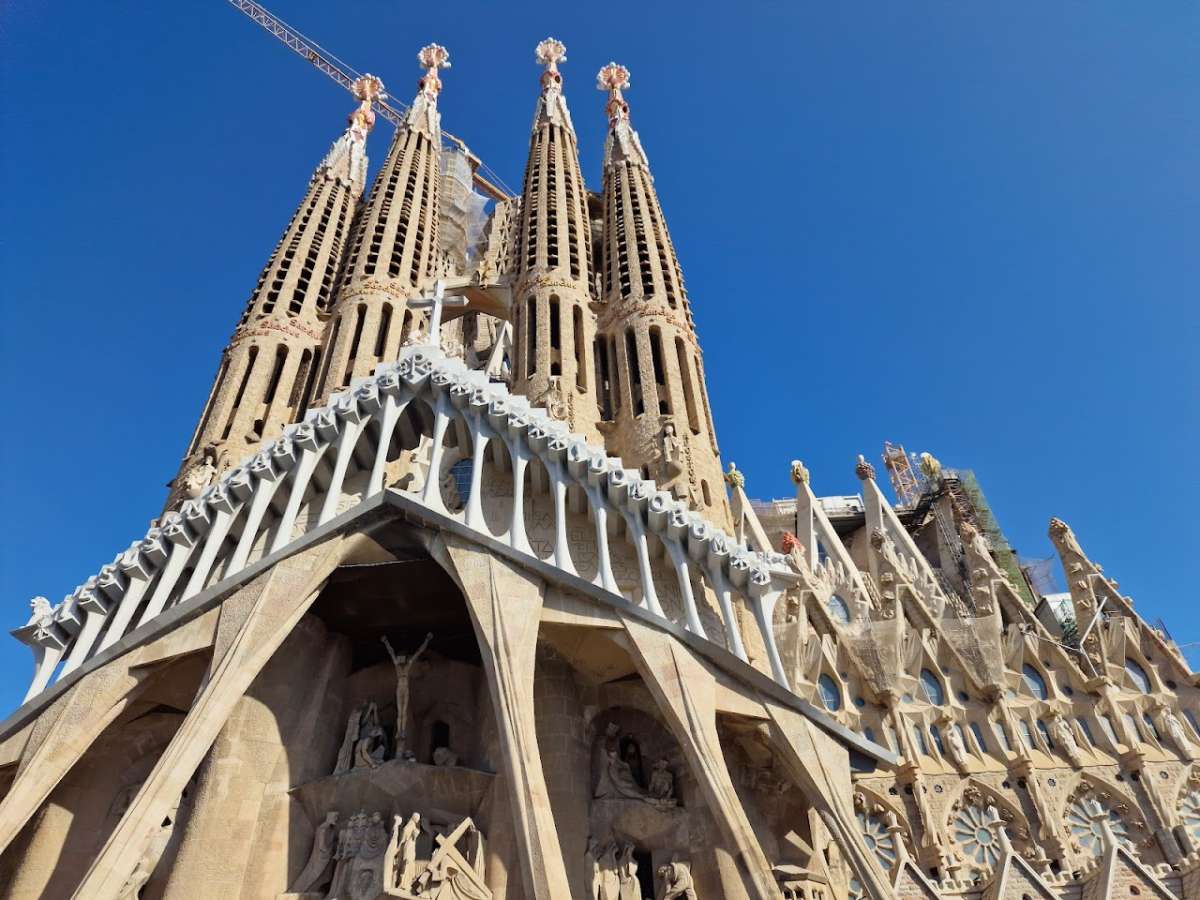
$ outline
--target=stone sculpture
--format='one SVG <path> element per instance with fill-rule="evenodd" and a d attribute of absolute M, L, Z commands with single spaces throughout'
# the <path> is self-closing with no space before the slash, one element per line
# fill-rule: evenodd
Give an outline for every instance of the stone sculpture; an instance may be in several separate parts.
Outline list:
<path fill-rule="evenodd" d="M 657 800 L 666 801 L 673 801 L 675 797 L 674 775 L 670 770 L 668 761 L 664 758 L 655 762 L 649 784 L 649 794 Z"/>
<path fill-rule="evenodd" d="M 327 897 L 331 900 L 339 900 L 348 893 L 352 866 L 361 845 L 366 822 L 366 814 L 361 812 L 351 816 L 346 825 L 339 833 L 337 849 L 335 851 L 335 871 Z"/>
<path fill-rule="evenodd" d="M 355 708 L 349 716 L 344 738 L 339 753 L 333 775 L 343 774 L 353 768 L 355 761 L 354 753 L 359 739 L 362 719 L 367 705 L 363 704 Z"/>
<path fill-rule="evenodd" d="M 334 811 L 327 814 L 324 821 L 318 827 L 314 836 L 313 845 L 308 861 L 290 889 L 295 893 L 303 893 L 318 887 L 329 871 L 338 842 L 338 813 Z"/>
<path fill-rule="evenodd" d="M 413 668 L 418 659 L 428 646 L 432 639 L 432 633 L 427 633 L 423 642 L 412 655 L 397 655 L 386 636 L 380 638 L 386 648 L 394 666 L 397 680 L 396 689 L 396 706 L 397 710 L 396 731 L 396 757 L 400 758 L 408 752 L 406 737 L 410 695 L 410 682 Z"/>
<path fill-rule="evenodd" d="M 634 858 L 634 847 L 632 843 L 626 842 L 621 850 L 618 860 L 619 900 L 642 900 L 640 885 L 637 879 L 638 864 Z"/>
<path fill-rule="evenodd" d="M 1178 750 L 1185 754 L 1190 754 L 1191 745 L 1186 732 L 1179 718 L 1168 708 L 1164 707 L 1162 719 L 1165 730 Z"/>
<path fill-rule="evenodd" d="M 674 859 L 671 863 L 659 867 L 658 874 L 663 883 L 665 889 L 661 900 L 675 900 L 680 897 L 686 900 L 697 900 L 697 896 L 690 871 L 686 865 Z"/>
<path fill-rule="evenodd" d="M 435 749 L 432 756 L 434 766 L 449 767 L 453 767 L 458 765 L 459 761 L 458 755 L 448 747 L 441 746 Z"/>
<path fill-rule="evenodd" d="M 684 471 L 680 461 L 681 453 L 681 444 L 672 420 L 666 419 L 663 423 L 659 438 L 658 459 L 658 478 L 661 485 L 669 485 Z"/>
<path fill-rule="evenodd" d="M 384 761 L 386 750 L 386 739 L 385 734 L 378 720 L 378 712 L 376 704 L 370 703 L 366 710 L 361 728 L 360 736 L 355 746 L 353 767 L 357 768 L 361 767 L 376 768 Z"/>
<path fill-rule="evenodd" d="M 946 738 L 946 746 L 948 754 L 954 764 L 960 768 L 965 768 L 967 763 L 967 750 L 961 733 L 956 724 L 949 720 L 945 720 L 944 730 Z"/>
<path fill-rule="evenodd" d="M 1057 743 L 1073 766 L 1077 768 L 1082 767 L 1083 760 L 1077 740 L 1065 718 L 1056 714 L 1051 717 L 1048 730 L 1053 740 Z"/>
<path fill-rule="evenodd" d="M 411 891 L 416 877 L 416 846 L 421 830 L 421 818 L 419 813 L 413 812 L 398 834 L 398 858 L 396 884 L 401 891 Z M 399 826 L 400 817 L 396 816 L 396 826 Z"/>
<path fill-rule="evenodd" d="M 628 734 L 623 740 L 619 735 L 619 724 L 609 721 L 602 739 L 603 753 L 601 768 L 594 793 L 595 798 L 607 798 L 640 800 L 660 808 L 669 808 L 678 805 L 674 795 L 674 777 L 667 768 L 666 760 L 661 760 L 655 767 L 658 777 L 657 786 L 652 778 L 650 791 L 644 789 L 638 776 L 641 771 L 640 750 Z M 655 793 L 656 789 L 664 792 L 662 797 Z"/>
<path fill-rule="evenodd" d="M 614 841 L 608 845 L 601 859 L 599 876 L 600 888 L 598 895 L 599 900 L 620 900 L 619 849 L 618 844 Z"/>

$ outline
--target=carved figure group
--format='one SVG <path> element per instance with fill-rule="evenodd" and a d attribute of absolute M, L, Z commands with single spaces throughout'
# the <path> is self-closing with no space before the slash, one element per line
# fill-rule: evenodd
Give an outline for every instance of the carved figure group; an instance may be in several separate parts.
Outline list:
<path fill-rule="evenodd" d="M 638 863 L 634 856 L 635 846 L 630 842 L 621 842 L 614 839 L 604 846 L 594 839 L 589 839 L 586 857 L 589 872 L 591 876 L 591 885 L 588 900 L 643 900 L 640 883 L 637 877 Z"/>
<path fill-rule="evenodd" d="M 292 893 L 319 891 L 328 884 L 327 900 L 375 900 L 384 895 L 416 900 L 490 900 L 492 895 L 485 882 L 483 837 L 470 818 L 462 818 L 452 829 L 447 826 L 432 827 L 420 813 L 414 811 L 407 819 L 395 814 L 390 834 L 381 812 L 366 813 L 360 810 L 339 827 L 339 813 L 330 811 L 316 830 L 309 859 L 292 886 Z"/>
<path fill-rule="evenodd" d="M 674 776 L 669 769 L 667 760 L 661 758 L 656 764 L 647 789 L 642 787 L 640 748 L 630 735 L 621 736 L 618 723 L 609 721 L 602 739 L 603 753 L 599 775 L 594 793 L 595 798 L 630 799 L 640 800 L 661 808 L 675 807 L 678 802 L 675 796 Z"/>

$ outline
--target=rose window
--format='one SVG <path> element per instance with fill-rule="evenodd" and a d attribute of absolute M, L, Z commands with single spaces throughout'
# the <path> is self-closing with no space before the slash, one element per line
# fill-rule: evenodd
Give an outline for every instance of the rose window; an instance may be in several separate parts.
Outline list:
<path fill-rule="evenodd" d="M 953 836 L 968 861 L 985 868 L 993 867 L 1000 855 L 1000 841 L 991 824 L 991 819 L 986 808 L 976 805 L 969 805 L 960 809 L 955 816 L 952 825 Z"/>
<path fill-rule="evenodd" d="M 1068 831 L 1083 851 L 1093 856 L 1099 856 L 1103 852 L 1100 825 L 1095 819 L 1094 811 L 1097 806 L 1107 812 L 1109 824 L 1117 842 L 1132 850 L 1132 843 L 1129 838 L 1127 825 L 1117 814 L 1095 800 L 1086 797 L 1082 797 L 1071 801 L 1067 810 L 1067 821 Z"/>
<path fill-rule="evenodd" d="M 1181 800 L 1179 813 L 1181 822 L 1189 836 L 1195 841 L 1200 843 L 1200 790 L 1193 789 L 1184 795 Z"/>
<path fill-rule="evenodd" d="M 888 831 L 887 827 L 881 819 L 875 816 L 869 816 L 860 812 L 857 816 L 865 844 L 874 853 L 882 868 L 886 871 L 890 871 L 893 867 L 897 858 L 896 836 Z"/>

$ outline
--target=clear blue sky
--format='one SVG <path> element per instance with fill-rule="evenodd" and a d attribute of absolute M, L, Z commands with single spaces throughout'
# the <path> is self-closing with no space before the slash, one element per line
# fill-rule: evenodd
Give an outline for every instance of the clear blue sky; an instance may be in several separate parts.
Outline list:
<path fill-rule="evenodd" d="M 442 101 L 445 127 L 463 136 L 511 185 L 519 186 L 538 81 L 532 48 L 549 33 L 568 44 L 564 74 L 590 186 L 598 187 L 604 118 L 594 72 L 612 58 L 632 69 L 630 99 L 685 273 L 703 346 L 721 450 L 744 470 L 753 496 L 787 496 L 789 459 L 804 458 L 819 494 L 854 493 L 854 455 L 878 456 L 884 438 L 976 470 L 1010 539 L 1024 556 L 1048 556 L 1047 519 L 1062 516 L 1148 618 L 1163 616 L 1179 641 L 1200 641 L 1195 588 L 1200 311 L 1200 7 L 1193 0 L 1056 2 L 502 4 L 274 1 L 275 12 L 408 100 L 416 82 L 415 50 L 434 39 L 453 53 Z M 0 468 L 6 517 L 0 549 L 0 625 L 21 624 L 35 593 L 57 600 L 142 534 L 160 507 L 232 327 L 312 168 L 342 127 L 350 98 L 221 0 L 168 4 L 9 1 L 0 33 L 3 74 L 3 383 L 10 398 Z M 4 637 L 0 642 L 0 715 L 15 707 L 28 681 L 29 652 Z M 390 136 L 383 123 L 369 145 L 376 165 Z"/>

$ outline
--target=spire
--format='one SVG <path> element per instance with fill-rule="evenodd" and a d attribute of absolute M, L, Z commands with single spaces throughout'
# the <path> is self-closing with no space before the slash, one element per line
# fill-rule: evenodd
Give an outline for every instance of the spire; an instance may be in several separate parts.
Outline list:
<path fill-rule="evenodd" d="M 420 50 L 416 57 L 423 70 L 415 97 L 395 135 L 365 203 L 358 214 L 335 303 L 325 331 L 322 366 L 315 397 L 323 397 L 372 372 L 379 363 L 393 360 L 418 323 L 405 302 L 431 288 L 441 271 L 443 259 L 439 234 L 441 131 L 437 100 L 442 87 L 439 71 L 450 66 L 448 50 L 431 43 Z M 374 118 L 369 103 L 382 94 L 382 86 L 365 75 L 359 90 L 361 105 L 352 118 L 351 131 L 366 132 Z"/>
<path fill-rule="evenodd" d="M 421 49 L 417 56 L 418 62 L 426 73 L 418 80 L 418 91 L 405 117 L 405 125 L 411 130 L 423 132 L 432 142 L 435 138 L 440 141 L 440 114 L 437 107 L 437 99 L 442 88 L 442 83 L 438 74 L 439 69 L 450 68 L 449 53 L 445 47 L 437 44 L 429 44 Z"/>
<path fill-rule="evenodd" d="M 376 120 L 372 105 L 375 100 L 384 98 L 383 82 L 377 77 L 368 73 L 355 80 L 349 89 L 360 104 L 349 114 L 347 130 L 332 146 L 318 167 L 318 172 L 329 178 L 341 180 L 349 186 L 356 186 L 355 197 L 361 195 L 366 176 L 367 162 L 365 151 L 367 137 L 373 128 Z"/>
<path fill-rule="evenodd" d="M 599 418 L 592 353 L 595 336 L 595 317 L 590 305 L 592 298 L 592 233 L 587 198 L 572 121 L 563 95 L 559 64 L 566 61 L 566 48 L 562 42 L 549 36 L 537 45 L 534 58 L 545 68 L 540 77 L 541 91 L 535 108 L 517 229 L 513 312 L 515 360 L 513 390 L 569 422 L 571 429 L 597 439 L 596 423 Z"/>
<path fill-rule="evenodd" d="M 606 108 L 609 124 L 604 155 L 603 186 L 602 297 L 598 315 L 597 376 L 607 449 L 656 478 L 657 483 L 729 527 L 734 524 L 723 489 L 724 482 L 705 381 L 702 359 L 682 276 L 644 150 L 631 124 L 624 94 L 630 84 L 629 69 L 612 61 L 598 72 L 597 87 L 609 94 Z"/>
<path fill-rule="evenodd" d="M 350 87 L 359 104 L 349 117 L 348 126 L 317 165 L 305 193 L 250 296 L 241 319 L 225 351 L 208 400 L 175 480 L 171 483 L 168 508 L 200 493 L 229 467 L 253 451 L 260 441 L 275 437 L 283 426 L 299 419 L 312 399 L 323 327 L 321 315 L 332 303 L 335 278 L 342 264 L 346 240 L 364 186 L 367 167 L 365 144 L 375 118 L 370 104 L 384 94 L 381 80 L 365 74 Z"/>
<path fill-rule="evenodd" d="M 605 108 L 609 121 L 609 128 L 606 140 L 603 165 L 606 169 L 618 162 L 628 161 L 648 168 L 649 164 L 638 135 L 631 125 L 629 115 L 629 106 L 622 93 L 630 87 L 630 72 L 626 67 L 612 61 L 600 69 L 597 78 L 597 89 L 608 92 L 608 101 Z"/>
<path fill-rule="evenodd" d="M 538 63 L 546 67 L 540 78 L 542 91 L 536 109 L 533 124 L 533 131 L 544 123 L 551 123 L 574 132 L 572 120 L 562 90 L 562 77 L 558 70 L 558 64 L 567 60 L 565 44 L 552 37 L 547 37 L 536 46 L 535 55 Z"/>

